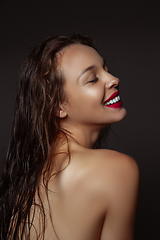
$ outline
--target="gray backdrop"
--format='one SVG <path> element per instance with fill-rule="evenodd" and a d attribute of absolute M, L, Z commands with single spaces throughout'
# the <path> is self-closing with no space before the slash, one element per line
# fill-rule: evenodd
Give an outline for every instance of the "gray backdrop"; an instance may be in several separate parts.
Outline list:
<path fill-rule="evenodd" d="M 0 170 L 2 171 L 13 118 L 14 106 L 19 67 L 31 48 L 49 36 L 54 35 L 69 35 L 74 31 L 85 33 L 96 39 L 101 54 L 106 60 L 108 66 L 111 73 L 120 78 L 120 88 L 123 104 L 128 111 L 128 115 L 123 121 L 112 126 L 113 131 L 111 131 L 107 140 L 108 147 L 128 154 L 135 158 L 139 166 L 141 175 L 139 203 L 135 231 L 135 240 L 155 240 L 160 239 L 160 233 L 159 229 L 160 223 L 160 176 L 159 171 L 160 167 L 159 140 L 160 126 L 159 128 L 160 118 L 159 98 L 160 84 L 160 13 L 159 1 L 121 1 L 116 0 L 104 1 L 61 1 L 13 0 L 1 0 L 0 4 L 1 12 L 0 63 L 0 154 Z"/>

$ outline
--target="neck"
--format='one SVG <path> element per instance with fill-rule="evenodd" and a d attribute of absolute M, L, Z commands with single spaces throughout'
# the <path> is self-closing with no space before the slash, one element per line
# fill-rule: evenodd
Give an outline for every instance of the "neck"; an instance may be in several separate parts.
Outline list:
<path fill-rule="evenodd" d="M 96 128 L 91 126 L 79 125 L 81 124 L 74 126 L 76 125 L 67 126 L 62 120 L 61 122 L 61 127 L 65 130 L 70 133 L 70 137 L 75 140 L 78 144 L 86 148 L 93 148 L 97 140 L 101 129 L 100 128 Z"/>

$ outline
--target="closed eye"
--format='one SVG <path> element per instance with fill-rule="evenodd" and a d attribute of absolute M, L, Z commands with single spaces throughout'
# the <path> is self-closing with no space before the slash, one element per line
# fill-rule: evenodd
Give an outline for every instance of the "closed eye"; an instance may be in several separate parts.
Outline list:
<path fill-rule="evenodd" d="M 95 77 L 95 78 L 87 82 L 88 83 L 94 83 L 98 81 L 98 77 Z"/>

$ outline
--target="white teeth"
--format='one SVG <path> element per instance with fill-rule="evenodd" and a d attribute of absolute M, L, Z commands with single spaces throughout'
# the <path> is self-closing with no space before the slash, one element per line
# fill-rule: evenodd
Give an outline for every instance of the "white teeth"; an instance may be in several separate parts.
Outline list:
<path fill-rule="evenodd" d="M 104 104 L 106 105 L 110 105 L 115 103 L 119 101 L 120 101 L 120 96 L 118 94 L 118 96 L 106 103 Z"/>

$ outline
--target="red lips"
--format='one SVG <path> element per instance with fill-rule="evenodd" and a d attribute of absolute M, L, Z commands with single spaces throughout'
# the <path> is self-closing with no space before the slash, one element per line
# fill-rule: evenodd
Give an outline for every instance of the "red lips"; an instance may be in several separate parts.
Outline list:
<path fill-rule="evenodd" d="M 112 94 L 104 103 L 105 104 L 112 99 L 119 95 L 119 91 L 118 90 Z"/>
<path fill-rule="evenodd" d="M 105 106 L 111 108 L 120 108 L 122 105 L 121 99 L 120 101 L 109 105 L 105 105 L 105 104 L 119 95 L 119 91 L 118 90 L 112 94 L 104 103 Z"/>
<path fill-rule="evenodd" d="M 122 106 L 122 102 L 120 100 L 119 102 L 109 105 L 105 106 L 107 107 L 112 108 L 120 108 Z"/>

